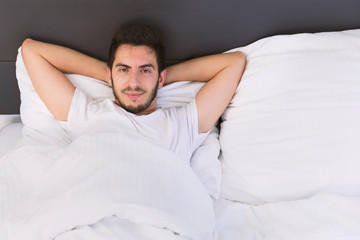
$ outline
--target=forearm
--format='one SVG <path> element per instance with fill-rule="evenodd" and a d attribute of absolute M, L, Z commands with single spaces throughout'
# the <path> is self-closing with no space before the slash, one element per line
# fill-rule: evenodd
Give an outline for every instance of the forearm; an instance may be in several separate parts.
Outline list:
<path fill-rule="evenodd" d="M 174 65 L 167 68 L 167 75 L 165 84 L 167 84 L 179 81 L 200 81 L 205 82 L 210 80 L 223 70 L 228 67 L 236 63 L 236 60 L 241 53 L 242 52 L 235 52 L 231 53 L 212 55 L 198 58 Z"/>
<path fill-rule="evenodd" d="M 99 60 L 86 55 L 71 49 L 64 47 L 52 44 L 37 41 L 30 39 L 26 39 L 22 46 L 22 51 L 31 51 L 39 55 L 47 61 L 56 68 L 64 73 L 74 73 L 83 75 L 95 78 L 103 81 L 107 81 L 107 66 L 105 62 Z"/>

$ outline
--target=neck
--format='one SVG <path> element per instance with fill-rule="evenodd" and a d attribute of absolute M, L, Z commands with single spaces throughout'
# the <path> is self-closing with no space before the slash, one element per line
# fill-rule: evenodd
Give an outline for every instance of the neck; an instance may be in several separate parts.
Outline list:
<path fill-rule="evenodd" d="M 152 102 L 148 108 L 141 112 L 140 113 L 136 113 L 137 116 L 148 115 L 156 111 L 157 96 L 156 98 L 155 96 L 155 98 Z"/>

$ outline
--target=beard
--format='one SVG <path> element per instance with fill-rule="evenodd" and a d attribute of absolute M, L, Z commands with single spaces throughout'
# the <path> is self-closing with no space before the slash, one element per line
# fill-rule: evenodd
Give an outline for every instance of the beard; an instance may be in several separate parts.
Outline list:
<path fill-rule="evenodd" d="M 123 108 L 125 110 L 131 113 L 136 114 L 140 113 L 146 110 L 151 104 L 157 95 L 157 91 L 159 83 L 159 78 L 154 88 L 151 90 L 150 94 L 147 99 L 145 103 L 137 105 L 138 106 L 127 105 L 123 102 L 119 96 L 115 91 L 114 83 L 113 78 L 111 78 L 112 84 L 113 88 L 112 86 L 114 96 L 117 101 L 119 106 Z M 137 87 L 134 89 L 128 87 L 126 88 L 121 90 L 121 92 L 129 91 L 133 91 L 146 93 L 146 91 L 145 90 L 138 87 Z"/>

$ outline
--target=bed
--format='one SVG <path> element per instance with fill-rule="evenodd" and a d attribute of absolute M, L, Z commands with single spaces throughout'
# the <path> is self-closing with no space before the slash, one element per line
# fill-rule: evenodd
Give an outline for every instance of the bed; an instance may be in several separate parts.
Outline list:
<path fill-rule="evenodd" d="M 360 239 L 360 89 L 360 20 L 358 13 L 359 1 L 282 1 L 194 1 L 128 0 L 34 1 L 1 1 L 0 24 L 3 33 L 0 42 L 0 240 L 35 239 L 77 240 L 88 239 L 175 239 L 232 240 L 236 239 L 299 240 L 356 240 Z M 247 63 L 245 72 L 230 104 L 204 143 L 193 155 L 190 163 L 185 163 L 172 153 L 159 148 L 141 138 L 108 133 L 82 137 L 71 143 L 60 123 L 54 120 L 35 92 L 22 61 L 20 50 L 23 39 L 30 37 L 71 47 L 101 59 L 106 59 L 108 46 L 112 35 L 121 24 L 131 21 L 154 24 L 163 29 L 167 51 L 167 65 L 195 57 L 215 53 L 240 50 L 246 55 Z M 203 83 L 184 82 L 166 86 L 159 91 L 158 107 L 170 107 L 190 102 Z M 113 97 L 111 88 L 95 79 L 69 73 L 68 78 L 79 88 L 93 97 Z M 136 146 L 142 145 L 141 152 Z"/>

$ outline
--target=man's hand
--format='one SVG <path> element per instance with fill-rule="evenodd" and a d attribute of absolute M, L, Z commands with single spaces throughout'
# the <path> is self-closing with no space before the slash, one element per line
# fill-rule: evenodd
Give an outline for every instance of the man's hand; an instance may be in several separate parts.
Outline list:
<path fill-rule="evenodd" d="M 66 121 L 75 89 L 75 88 L 67 78 L 64 73 L 74 73 L 84 75 L 108 82 L 107 71 L 107 67 L 106 63 L 85 55 L 74 50 L 56 45 L 41 42 L 30 39 L 26 39 L 22 44 L 21 51 L 25 66 L 29 74 L 30 78 L 37 93 L 50 111 L 57 120 Z"/>
<path fill-rule="evenodd" d="M 203 81 L 207 82 L 200 90 L 196 96 L 196 101 L 198 113 L 198 129 L 199 133 L 204 133 L 211 129 L 214 124 L 225 110 L 230 102 L 237 88 L 245 68 L 246 62 L 245 56 L 240 52 L 235 52 L 231 53 L 221 54 L 203 57 L 187 61 L 167 68 L 167 73 L 166 84 L 178 81 Z"/>

